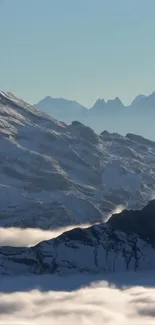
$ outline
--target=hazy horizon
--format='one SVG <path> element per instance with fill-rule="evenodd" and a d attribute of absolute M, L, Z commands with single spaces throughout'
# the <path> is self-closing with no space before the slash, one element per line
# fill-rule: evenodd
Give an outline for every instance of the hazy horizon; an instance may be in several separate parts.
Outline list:
<path fill-rule="evenodd" d="M 86 106 L 81 102 L 80 101 L 69 98 L 61 97 L 63 96 L 57 97 L 53 97 L 55 96 L 48 95 L 40 99 L 39 101 L 43 101 L 41 100 L 48 98 L 46 97 L 50 97 L 55 100 L 60 100 L 60 99 L 69 101 L 73 101 L 74 103 L 74 101 L 80 104 L 86 108 L 90 109 L 97 101 L 98 100 L 104 100 L 106 104 L 108 101 L 109 100 L 116 100 L 114 99 L 119 98 L 123 105 L 126 107 L 130 106 L 135 98 L 140 95 L 148 96 L 155 92 L 154 90 L 153 92 L 146 94 L 146 93 L 141 94 L 137 94 L 131 101 L 132 102 L 127 103 L 129 104 L 127 106 L 126 103 L 124 103 L 122 99 L 118 96 L 109 98 L 108 97 L 106 101 L 105 98 L 101 97 L 96 98 L 96 101 L 95 99 L 92 106 Z M 38 103 L 31 103 L 29 104 L 35 105 Z"/>
<path fill-rule="evenodd" d="M 80 101 L 73 98 L 66 97 L 62 97 L 60 93 L 60 96 L 58 97 L 53 96 L 49 94 L 48 94 L 38 100 L 38 102 L 33 102 L 26 101 L 26 99 L 19 96 L 17 96 L 17 93 L 13 93 L 9 88 L 9 90 L 5 89 L 0 89 L 0 91 L 4 92 L 5 93 L 11 93 L 16 97 L 32 105 L 36 105 L 37 104 L 41 101 L 47 98 L 48 97 L 50 97 L 55 100 L 59 100 L 61 99 L 63 100 L 76 102 L 84 107 L 90 110 L 97 101 L 98 100 L 104 100 L 106 104 L 108 101 L 109 100 L 116 100 L 114 99 L 119 98 L 123 105 L 126 107 L 130 106 L 135 98 L 140 95 L 148 96 L 155 92 L 155 89 L 153 92 L 149 93 L 142 93 L 135 95 L 135 97 L 127 104 L 123 101 L 121 97 L 118 96 L 105 99 L 104 97 L 99 97 L 94 100 L 91 106 L 84 105 L 83 102 Z"/>

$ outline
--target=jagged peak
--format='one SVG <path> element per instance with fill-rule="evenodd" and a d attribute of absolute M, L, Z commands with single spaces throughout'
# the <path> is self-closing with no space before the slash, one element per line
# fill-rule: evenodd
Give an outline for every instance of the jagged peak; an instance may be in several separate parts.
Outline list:
<path fill-rule="evenodd" d="M 104 99 L 102 98 L 98 98 L 96 102 L 94 104 L 92 108 L 103 105 L 106 105 L 106 103 Z"/>
<path fill-rule="evenodd" d="M 92 108 L 94 111 L 95 109 L 102 110 L 104 108 L 117 107 L 115 108 L 120 107 L 124 107 L 124 105 L 119 98 L 120 97 L 115 97 L 117 98 L 107 100 L 107 102 L 103 99 L 99 98 L 95 103 Z"/>
<path fill-rule="evenodd" d="M 119 105 L 123 107 L 124 107 L 124 105 L 120 99 L 119 97 L 115 97 L 114 99 L 109 99 L 106 104 L 108 105 L 111 104 Z"/>
<path fill-rule="evenodd" d="M 98 98 L 95 104 L 98 104 L 105 103 L 105 102 L 104 98 Z"/>

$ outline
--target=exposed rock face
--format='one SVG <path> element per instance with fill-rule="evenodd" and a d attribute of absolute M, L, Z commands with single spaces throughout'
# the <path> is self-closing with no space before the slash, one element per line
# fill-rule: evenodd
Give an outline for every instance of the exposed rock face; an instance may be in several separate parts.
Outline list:
<path fill-rule="evenodd" d="M 151 200 L 148 205 L 143 208 L 142 210 L 136 211 L 129 210 L 124 210 L 122 213 L 114 215 L 109 219 L 108 224 L 114 228 L 124 232 L 127 233 L 133 233 L 137 234 L 140 238 L 151 244 L 154 248 L 155 246 L 155 200 Z"/>

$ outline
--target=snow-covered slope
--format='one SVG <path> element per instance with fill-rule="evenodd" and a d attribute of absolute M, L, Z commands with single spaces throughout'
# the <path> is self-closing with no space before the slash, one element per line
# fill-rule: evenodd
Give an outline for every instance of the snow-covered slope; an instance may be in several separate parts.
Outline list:
<path fill-rule="evenodd" d="M 152 196 L 155 189 L 155 143 L 131 134 L 125 137 L 115 134 L 104 132 L 99 136 L 91 129 L 76 121 L 69 126 L 50 117 L 12 95 L 1 92 L 0 97 L 0 195 L 1 199 L 0 210 L 0 226 L 39 227 L 45 229 L 74 224 L 102 222 L 119 204 L 133 208 L 140 208 L 145 205 Z"/>
<path fill-rule="evenodd" d="M 149 204 L 141 211 L 127 211 L 128 217 L 126 221 L 126 214 L 124 213 L 112 216 L 107 223 L 98 224 L 84 229 L 78 228 L 65 232 L 56 238 L 42 242 L 35 246 L 30 248 L 0 247 L 0 274 L 7 275 L 36 274 L 43 274 L 47 273 L 54 274 L 61 274 L 88 273 L 92 274 L 99 273 L 133 271 L 152 269 L 152 271 L 155 267 L 155 230 L 151 227 L 155 211 L 155 200 Z M 120 219 L 125 226 L 121 231 L 121 224 Z"/>

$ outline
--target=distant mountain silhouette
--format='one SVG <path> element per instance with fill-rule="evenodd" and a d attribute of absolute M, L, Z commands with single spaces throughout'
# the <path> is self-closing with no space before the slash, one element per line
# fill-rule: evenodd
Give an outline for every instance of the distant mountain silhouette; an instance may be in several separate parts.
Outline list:
<path fill-rule="evenodd" d="M 137 105 L 137 107 L 142 109 L 143 108 L 147 109 L 151 108 L 155 109 L 155 92 L 154 92 L 148 96 L 141 97 L 137 103 L 136 107 Z"/>
<path fill-rule="evenodd" d="M 96 114 L 102 114 L 104 109 L 106 108 L 106 103 L 104 99 L 100 99 L 100 97 L 95 103 L 92 108 L 91 108 L 89 113 Z"/>
<path fill-rule="evenodd" d="M 106 102 L 103 98 L 99 98 L 90 109 L 80 104 L 76 101 L 69 100 L 62 98 L 53 98 L 49 96 L 46 97 L 37 103 L 35 106 L 41 110 L 49 114 L 53 113 L 59 115 L 65 115 L 63 114 L 72 115 L 84 115 L 86 116 L 93 112 L 93 113 L 100 114 L 104 113 L 106 108 L 107 109 L 111 110 L 112 109 L 121 109 L 134 107 L 135 108 L 140 107 L 145 108 L 143 107 L 150 108 L 155 108 L 155 92 L 154 92 L 148 96 L 141 94 L 137 96 L 136 96 L 129 106 L 125 106 L 122 102 L 119 97 L 113 98 L 115 99 L 110 99 Z"/>
<path fill-rule="evenodd" d="M 100 98 L 95 102 L 93 106 L 89 109 L 75 101 L 68 100 L 63 98 L 53 98 L 49 96 L 45 98 L 35 105 L 39 110 L 47 113 L 53 117 L 70 125 L 75 120 L 80 122 L 94 129 L 97 133 L 101 133 L 105 129 L 110 132 L 117 132 L 122 134 L 131 133 L 135 133 L 151 139 L 155 140 L 154 124 L 155 110 L 155 91 L 153 93 L 147 96 L 141 94 L 135 97 L 135 98 L 129 106 L 125 106 L 119 98 L 118 96 L 114 99 L 110 99 L 106 102 L 105 100 Z"/>
<path fill-rule="evenodd" d="M 104 99 L 98 99 L 91 109 L 89 110 L 89 114 L 91 115 L 102 114 L 100 115 L 107 113 L 115 113 L 116 110 L 121 110 L 125 108 L 125 107 L 121 101 L 117 96 L 115 99 L 111 99 L 106 102 L 105 101 Z"/>
<path fill-rule="evenodd" d="M 69 122 L 70 123 L 74 120 L 75 120 L 80 116 L 84 117 L 87 115 L 88 111 L 84 106 L 75 101 L 68 100 L 63 98 L 53 98 L 49 96 L 47 96 L 36 104 L 35 106 L 40 110 L 44 112 L 53 116 L 54 118 L 63 120 L 68 123 Z"/>
<path fill-rule="evenodd" d="M 135 106 L 145 99 L 146 98 L 148 97 L 145 95 L 139 94 L 141 95 L 136 96 L 136 98 L 132 101 L 131 106 Z"/>

